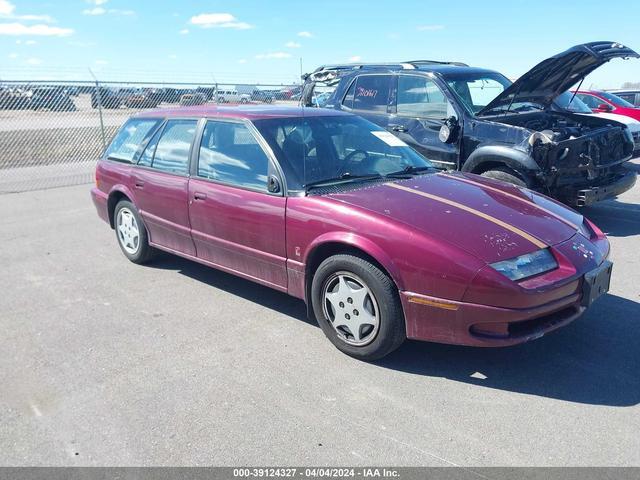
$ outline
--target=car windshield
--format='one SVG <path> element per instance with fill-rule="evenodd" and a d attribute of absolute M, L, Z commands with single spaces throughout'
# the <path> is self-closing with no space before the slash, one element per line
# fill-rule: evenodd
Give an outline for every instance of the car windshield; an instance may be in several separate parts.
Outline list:
<path fill-rule="evenodd" d="M 348 115 L 314 116 L 305 117 L 290 117 L 259 120 L 253 121 L 256 127 L 269 144 L 284 171 L 289 189 L 296 190 L 307 189 L 313 185 L 372 180 L 390 175 L 412 174 L 431 169 L 431 163 L 391 133 L 362 118 Z"/>
<path fill-rule="evenodd" d="M 589 114 L 594 112 L 582 101 L 578 97 L 578 96 L 571 92 L 564 92 L 555 99 L 555 104 L 562 109 L 575 113 L 582 113 Z"/>
<path fill-rule="evenodd" d="M 481 110 L 512 84 L 507 78 L 500 74 L 495 72 L 462 72 L 455 74 L 447 74 L 445 80 L 450 89 L 460 100 L 469 113 L 475 114 Z M 523 105 L 519 103 L 515 103 L 511 107 L 515 111 Z"/>
<path fill-rule="evenodd" d="M 607 92 L 599 92 L 598 94 L 605 99 L 611 103 L 619 107 L 626 108 L 635 108 L 635 106 L 629 102 L 618 96 Z"/>

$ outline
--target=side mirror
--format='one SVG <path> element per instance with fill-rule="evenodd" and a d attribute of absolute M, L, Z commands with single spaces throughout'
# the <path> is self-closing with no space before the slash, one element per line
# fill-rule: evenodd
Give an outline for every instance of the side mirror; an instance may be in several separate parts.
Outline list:
<path fill-rule="evenodd" d="M 444 123 L 441 127 L 438 136 L 440 140 L 444 143 L 451 143 L 456 140 L 459 126 L 458 121 L 456 117 L 450 116 L 452 117 L 447 118 Z"/>
<path fill-rule="evenodd" d="M 274 175 L 269 175 L 267 184 L 267 188 L 270 193 L 278 193 L 281 191 L 281 187 L 279 179 Z"/>
<path fill-rule="evenodd" d="M 612 110 L 612 107 L 608 104 L 607 104 L 604 103 L 597 106 L 597 110 L 607 112 Z"/>

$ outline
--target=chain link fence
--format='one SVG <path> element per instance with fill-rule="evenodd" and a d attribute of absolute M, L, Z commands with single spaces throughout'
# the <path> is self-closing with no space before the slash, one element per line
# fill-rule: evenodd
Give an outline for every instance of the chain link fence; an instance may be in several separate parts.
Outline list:
<path fill-rule="evenodd" d="M 0 84 L 0 193 L 17 192 L 85 183 L 91 182 L 96 161 L 119 127 L 134 113 L 149 109 L 210 104 L 249 104 L 280 103 L 297 104 L 301 91 L 300 85 L 189 83 L 65 81 L 37 81 L 3 80 Z"/>

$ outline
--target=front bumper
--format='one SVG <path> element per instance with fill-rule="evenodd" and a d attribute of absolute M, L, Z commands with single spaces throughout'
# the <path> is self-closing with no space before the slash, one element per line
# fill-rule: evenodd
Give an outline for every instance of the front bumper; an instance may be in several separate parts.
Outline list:
<path fill-rule="evenodd" d="M 574 193 L 567 196 L 566 200 L 569 204 L 580 207 L 587 206 L 606 199 L 613 198 L 625 192 L 633 187 L 636 182 L 636 173 L 629 170 L 611 182 L 606 184 L 577 190 Z"/>
<path fill-rule="evenodd" d="M 405 314 L 407 335 L 411 339 L 451 344 L 485 347 L 511 346 L 533 340 L 570 323 L 581 315 L 587 309 L 581 305 L 582 292 L 577 292 L 564 298 L 534 308 L 518 309 L 497 307 L 438 299 L 408 292 L 401 292 L 401 298 Z"/>

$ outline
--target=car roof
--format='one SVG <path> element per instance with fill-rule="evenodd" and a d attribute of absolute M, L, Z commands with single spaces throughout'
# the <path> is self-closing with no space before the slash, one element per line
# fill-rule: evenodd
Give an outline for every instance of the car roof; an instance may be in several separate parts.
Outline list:
<path fill-rule="evenodd" d="M 331 109 L 313 108 L 296 106 L 270 105 L 253 105 L 231 106 L 203 105 L 174 108 L 162 108 L 138 113 L 134 117 L 216 117 L 255 120 L 278 117 L 279 118 L 311 117 L 326 116 L 337 116 L 352 115 L 348 113 Z"/>

